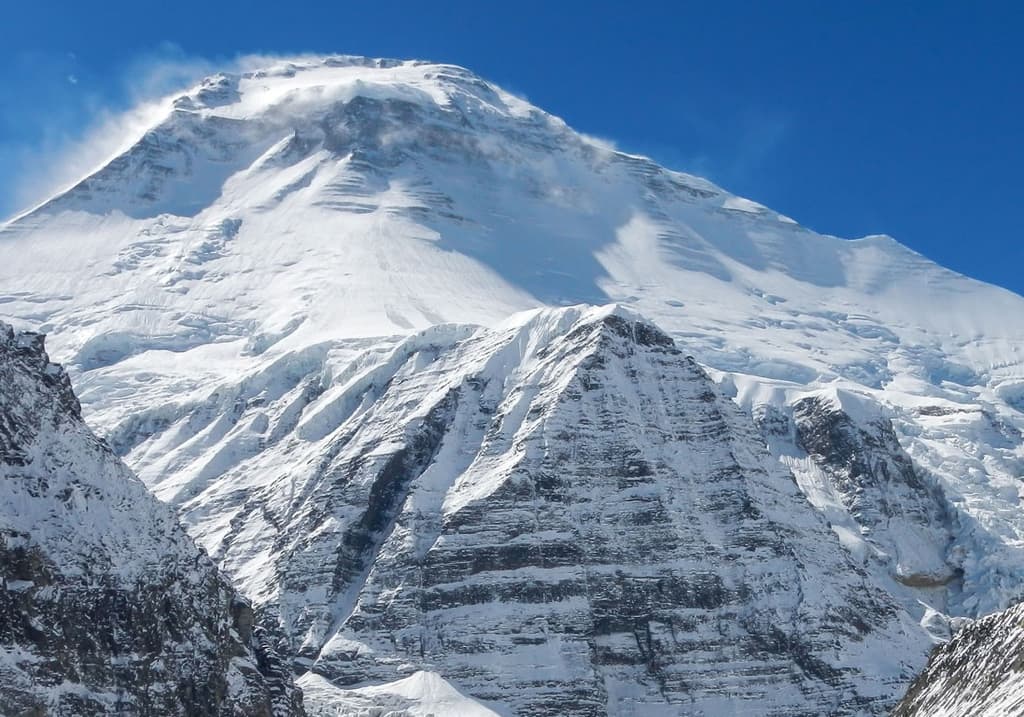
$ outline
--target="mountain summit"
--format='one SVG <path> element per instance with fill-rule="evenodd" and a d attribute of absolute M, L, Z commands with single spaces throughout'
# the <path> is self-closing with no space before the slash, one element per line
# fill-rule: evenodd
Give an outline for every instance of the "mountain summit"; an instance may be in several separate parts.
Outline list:
<path fill-rule="evenodd" d="M 1008 606 L 1024 595 L 1024 522 L 1020 510 L 1024 441 L 1024 298 L 946 270 L 883 235 L 850 240 L 816 234 L 761 204 L 582 136 L 560 120 L 459 67 L 431 63 L 328 56 L 276 61 L 256 71 L 216 75 L 164 103 L 164 114 L 121 154 L 62 194 L 0 228 L 0 311 L 14 323 L 49 333 L 51 352 L 67 365 L 87 419 L 158 497 L 175 506 L 189 530 L 279 633 L 318 696 L 400 682 L 420 670 L 501 712 L 615 715 L 716 711 L 741 700 L 758 714 L 879 714 L 896 702 L 934 641 L 948 639 L 952 625 Z"/>

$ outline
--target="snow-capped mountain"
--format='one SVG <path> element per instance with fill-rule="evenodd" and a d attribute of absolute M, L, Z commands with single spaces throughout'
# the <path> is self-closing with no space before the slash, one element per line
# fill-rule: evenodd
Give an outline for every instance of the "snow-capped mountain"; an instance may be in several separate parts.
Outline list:
<path fill-rule="evenodd" d="M 102 441 L 86 427 L 66 373 L 47 358 L 40 334 L 16 333 L 0 323 L 0 610 L 0 711 L 5 715 L 145 715 L 290 717 L 304 714 L 288 669 L 253 623 L 253 612 L 190 539 L 169 507 L 158 502 Z"/>
<path fill-rule="evenodd" d="M 187 527 L 291 645 L 301 666 L 345 688 L 394 681 L 427 669 L 500 713 L 560 704 L 564 714 L 677 713 L 683 703 L 709 714 L 740 699 L 756 714 L 880 712 L 895 701 L 935 640 L 949 637 L 950 616 L 977 616 L 1005 607 L 1024 594 L 1024 520 L 1019 482 L 1024 470 L 1024 298 L 949 272 L 884 236 L 849 241 L 816 234 L 750 200 L 586 138 L 546 113 L 455 66 L 331 56 L 282 61 L 257 71 L 219 75 L 164 103 L 164 115 L 126 150 L 68 191 L 0 228 L 0 311 L 14 322 L 49 333 L 53 354 L 68 364 L 87 419 L 160 498 L 178 507 Z M 615 334 L 618 321 L 655 341 Z M 584 303 L 628 308 L 549 308 Z M 673 356 L 691 353 L 703 369 Z"/>

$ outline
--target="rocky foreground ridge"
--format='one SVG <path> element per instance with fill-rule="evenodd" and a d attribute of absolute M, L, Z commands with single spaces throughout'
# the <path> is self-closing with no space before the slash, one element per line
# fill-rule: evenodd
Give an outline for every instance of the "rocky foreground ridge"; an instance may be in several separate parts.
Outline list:
<path fill-rule="evenodd" d="M 892 717 L 1003 717 L 1024 714 L 1024 605 L 1019 605 L 969 623 L 957 632 L 950 641 L 936 649 L 924 671 L 914 682 L 893 713 Z"/>
<path fill-rule="evenodd" d="M 254 624 L 253 611 L 181 528 L 172 510 L 162 505 L 83 422 L 79 405 L 64 369 L 48 360 L 40 334 L 20 332 L 0 323 L 0 713 L 14 717 L 132 715 L 298 717 L 304 713 L 287 665 Z"/>

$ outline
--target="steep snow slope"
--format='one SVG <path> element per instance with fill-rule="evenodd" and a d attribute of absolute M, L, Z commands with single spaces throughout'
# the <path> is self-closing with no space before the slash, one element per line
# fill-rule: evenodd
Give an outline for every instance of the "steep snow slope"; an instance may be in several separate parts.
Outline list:
<path fill-rule="evenodd" d="M 1005 717 L 1024 714 L 1024 672 L 1021 667 L 1024 656 L 1024 605 L 1018 605 L 1005 611 L 991 615 L 970 624 L 958 631 L 951 641 L 937 648 L 924 672 L 917 678 L 904 698 L 893 713 L 893 717 Z"/>
<path fill-rule="evenodd" d="M 301 702 L 286 671 L 271 669 L 281 661 L 253 631 L 253 614 L 181 528 L 171 510 L 158 502 L 82 421 L 77 403 L 64 370 L 48 361 L 39 334 L 17 333 L 0 323 L 0 690 L 0 712 L 6 715 L 232 715 L 288 717 L 302 714 Z"/>
<path fill-rule="evenodd" d="M 463 695 L 438 674 L 420 671 L 406 678 L 385 684 L 349 690 L 340 689 L 314 673 L 308 673 L 300 679 L 306 700 L 317 713 L 329 717 L 367 717 L 383 713 L 393 717 L 502 717 L 502 715 Z"/>
<path fill-rule="evenodd" d="M 291 440 L 317 444 L 360 406 L 350 404 L 351 381 L 378 385 L 371 368 L 420 329 L 446 322 L 498 325 L 512 312 L 547 305 L 615 301 L 638 310 L 671 333 L 756 420 L 770 448 L 870 580 L 938 638 L 949 635 L 943 614 L 983 614 L 1013 602 L 1024 584 L 1024 522 L 1020 508 L 1024 418 L 1024 301 L 1014 294 L 950 273 L 883 236 L 851 241 L 813 234 L 791 220 L 706 182 L 591 142 L 545 113 L 454 66 L 335 57 L 287 60 L 255 72 L 218 76 L 166 103 L 166 114 L 126 151 L 64 194 L 0 229 L 0 311 L 25 324 L 52 332 L 56 356 L 69 363 L 90 421 L 165 499 L 182 505 L 194 535 L 226 561 L 231 526 L 215 524 L 216 496 L 244 491 L 251 462 L 294 471 Z M 244 583 L 260 563 L 230 568 Z"/>

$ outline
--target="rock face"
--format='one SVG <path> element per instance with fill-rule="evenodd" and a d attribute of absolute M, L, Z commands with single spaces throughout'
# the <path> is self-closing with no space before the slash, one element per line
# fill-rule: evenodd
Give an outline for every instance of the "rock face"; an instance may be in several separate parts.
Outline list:
<path fill-rule="evenodd" d="M 954 538 L 954 515 L 941 489 L 934 481 L 923 475 L 900 445 L 890 421 L 880 416 L 864 415 L 844 410 L 841 401 L 830 401 L 817 396 L 800 399 L 793 407 L 797 446 L 804 451 L 826 479 L 826 484 L 835 494 L 875 558 L 886 558 L 893 577 L 907 586 L 923 588 L 944 586 L 956 579 L 957 571 L 947 562 L 946 549 Z"/>
<path fill-rule="evenodd" d="M 16 716 L 158 715 L 291 717 L 302 715 L 301 698 L 288 675 L 268 669 L 279 658 L 255 636 L 252 611 L 180 527 L 172 511 L 156 501 L 105 444 L 86 427 L 66 373 L 47 359 L 41 334 L 16 333 L 7 325 L 0 326 L 0 714 Z"/>
<path fill-rule="evenodd" d="M 925 670 L 914 682 L 893 713 L 891 717 L 1003 717 L 1024 714 L 1024 605 L 1019 605 L 1005 611 L 971 622 L 959 630 L 950 641 L 935 650 Z"/>
<path fill-rule="evenodd" d="M 786 408 L 762 404 L 754 409 L 754 420 L 765 436 L 770 452 L 793 471 L 803 491 L 858 562 L 870 569 L 881 583 L 902 596 L 908 606 L 921 599 L 938 609 L 948 609 L 949 595 L 961 592 L 962 570 L 955 565 L 951 548 L 960 529 L 959 519 L 935 477 L 922 470 L 900 445 L 890 417 L 883 414 L 878 405 L 838 389 L 805 396 Z M 939 637 L 949 637 L 941 625 Z"/>
<path fill-rule="evenodd" d="M 235 458 L 249 445 L 252 454 L 215 481 L 192 481 L 184 491 L 181 512 L 262 614 L 290 638 L 300 666 L 344 687 L 404 678 L 410 665 L 441 673 L 473 698 L 504 706 L 511 714 L 565 716 L 716 714 L 744 708 L 764 715 L 883 713 L 924 658 L 926 643 L 899 604 L 856 565 L 787 472 L 771 458 L 752 422 L 665 333 L 627 311 L 606 307 L 536 311 L 492 330 L 442 326 L 357 358 L 338 357 L 350 372 L 331 376 L 329 352 L 304 365 L 310 376 L 293 375 L 291 391 L 259 376 L 241 384 L 263 398 L 223 397 L 237 406 L 227 440 Z M 199 406 L 153 437 L 173 456 L 206 434 L 202 416 L 221 413 Z"/>

